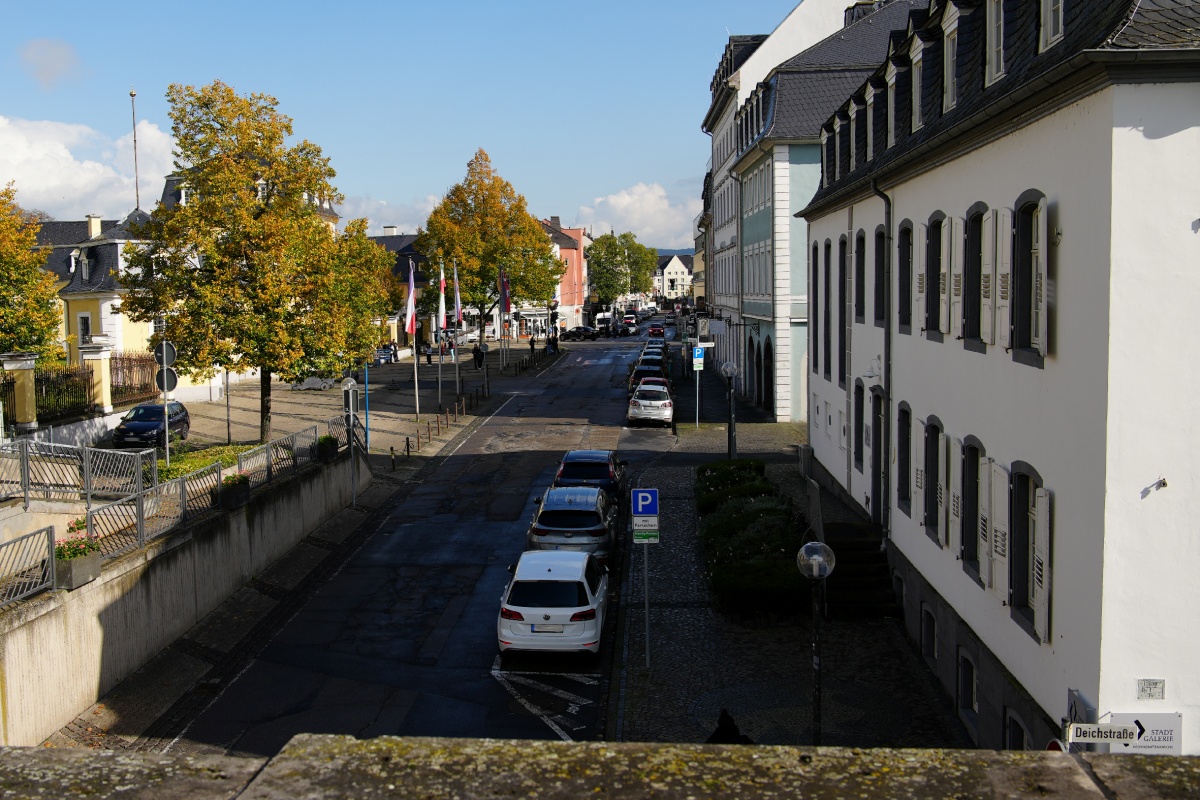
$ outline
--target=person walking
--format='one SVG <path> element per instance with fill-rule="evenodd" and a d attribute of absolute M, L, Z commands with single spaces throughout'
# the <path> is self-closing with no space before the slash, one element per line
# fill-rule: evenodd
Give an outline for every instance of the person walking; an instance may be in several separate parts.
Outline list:
<path fill-rule="evenodd" d="M 482 369 L 484 355 L 478 343 L 472 347 L 472 355 L 476 370 L 478 371 Z"/>
<path fill-rule="evenodd" d="M 536 349 L 536 336 L 531 334 L 529 343 L 530 349 L 531 359 L 534 357 Z"/>
<path fill-rule="evenodd" d="M 425 355 L 427 360 L 427 365 L 432 365 L 432 346 L 427 343 L 424 346 Z"/>

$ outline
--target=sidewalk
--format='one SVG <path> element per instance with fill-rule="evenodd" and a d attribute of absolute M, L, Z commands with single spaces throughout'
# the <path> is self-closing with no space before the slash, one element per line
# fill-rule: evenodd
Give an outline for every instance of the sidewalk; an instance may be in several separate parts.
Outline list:
<path fill-rule="evenodd" d="M 697 430 L 692 384 L 679 383 L 677 444 L 641 475 L 639 485 L 660 490 L 661 544 L 649 545 L 650 669 L 646 669 L 644 546 L 631 546 L 623 583 L 622 618 L 615 645 L 621 665 L 605 738 L 616 741 L 703 742 L 714 731 L 721 708 L 727 708 L 742 732 L 758 744 L 812 744 L 812 683 L 811 626 L 806 616 L 769 627 L 754 627 L 732 622 L 714 611 L 700 551 L 693 487 L 696 466 L 727 456 L 725 381 L 710 368 L 704 375 L 701 427 Z M 950 704 L 905 637 L 900 619 L 822 620 L 822 744 L 861 747 L 972 747 Z M 806 439 L 805 425 L 770 422 L 760 410 L 739 402 L 736 409 L 738 456 L 765 459 L 772 482 L 788 491 L 801 485 L 797 446 Z M 822 495 L 826 518 L 855 516 L 853 511 Z"/>

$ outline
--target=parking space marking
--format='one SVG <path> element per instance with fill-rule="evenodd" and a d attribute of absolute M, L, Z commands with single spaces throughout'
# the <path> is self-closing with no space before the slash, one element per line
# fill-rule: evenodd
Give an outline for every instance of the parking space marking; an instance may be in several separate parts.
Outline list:
<path fill-rule="evenodd" d="M 520 694 L 499 669 L 500 658 L 497 654 L 491 674 L 506 690 L 509 694 L 529 712 L 540 719 L 564 741 L 574 741 L 554 718 L 559 716 L 549 714 L 544 710 L 535 705 Z M 570 725 L 566 727 L 574 727 Z"/>
<path fill-rule="evenodd" d="M 506 674 L 506 677 L 512 682 L 533 688 L 564 700 L 576 705 L 591 705 L 593 701 L 570 693 L 541 682 L 519 675 L 511 674 Z"/>
<path fill-rule="evenodd" d="M 501 670 L 502 674 L 513 676 L 519 675 L 524 676 L 558 677 L 568 679 L 586 685 L 599 685 L 599 680 L 591 675 L 574 673 L 549 672 L 531 671 Z"/>

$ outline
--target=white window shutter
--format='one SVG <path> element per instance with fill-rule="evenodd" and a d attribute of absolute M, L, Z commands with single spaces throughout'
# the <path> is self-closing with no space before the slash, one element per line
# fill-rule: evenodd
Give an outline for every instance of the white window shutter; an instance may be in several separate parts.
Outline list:
<path fill-rule="evenodd" d="M 1008 349 L 1012 347 L 1011 326 L 1011 267 L 1012 257 L 1013 215 L 1011 209 L 1001 209 L 997 216 L 996 240 L 997 244 L 997 272 L 995 314 L 996 339 L 1000 346 Z"/>
<path fill-rule="evenodd" d="M 995 231 L 997 214 L 992 210 L 987 210 L 982 221 L 982 258 L 980 280 L 980 338 L 987 344 L 995 344 L 994 322 L 995 314 Z"/>
<path fill-rule="evenodd" d="M 1033 559 L 1030 580 L 1031 605 L 1034 613 L 1034 631 L 1042 643 L 1047 643 L 1049 639 L 1051 573 L 1050 556 L 1050 493 L 1043 489 L 1035 489 L 1035 514 Z"/>
<path fill-rule="evenodd" d="M 949 280 L 954 262 L 954 251 L 953 224 L 951 218 L 945 218 L 940 228 L 940 257 L 938 283 L 939 321 L 939 331 L 945 334 L 951 331 L 950 319 L 949 286 Z"/>
<path fill-rule="evenodd" d="M 911 496 L 911 502 L 914 507 L 913 517 L 920 525 L 925 526 L 925 495 L 924 491 L 926 482 L 925 467 L 926 424 L 920 420 L 914 420 L 913 431 L 910 446 L 912 452 L 913 472 L 913 490 Z"/>
<path fill-rule="evenodd" d="M 1047 333 L 1047 307 L 1045 290 L 1049 249 L 1048 213 L 1046 200 L 1044 196 L 1038 203 L 1035 235 L 1032 243 L 1032 284 L 1031 344 L 1043 357 L 1046 353 Z"/>
<path fill-rule="evenodd" d="M 950 467 L 946 460 L 947 448 L 946 435 L 939 431 L 936 445 L 938 457 L 938 474 L 933 476 L 937 483 L 936 488 L 937 512 L 936 522 L 940 545 L 945 548 L 947 544 L 947 523 L 949 496 L 949 481 Z"/>
<path fill-rule="evenodd" d="M 926 329 L 927 318 L 926 313 L 926 292 L 932 288 L 926 286 L 927 225 L 923 224 L 918 224 L 913 244 L 913 266 L 916 288 L 914 295 L 913 326 L 919 331 L 923 333 Z"/>
<path fill-rule="evenodd" d="M 992 465 L 991 496 L 990 508 L 992 517 L 990 554 L 992 562 L 992 590 L 1005 606 L 1009 601 L 1009 578 L 1008 565 L 1010 494 L 1009 472 L 993 460 Z"/>
<path fill-rule="evenodd" d="M 963 338 L 963 287 L 963 273 L 965 260 L 964 219 L 955 217 L 952 222 L 951 303 L 950 333 L 957 338 Z"/>
<path fill-rule="evenodd" d="M 961 558 L 962 546 L 962 514 L 963 510 L 962 487 L 962 443 L 960 439 L 947 436 L 946 441 L 945 462 L 945 482 L 948 488 L 949 498 L 946 543 L 951 553 L 957 558 Z"/>
<path fill-rule="evenodd" d="M 978 517 L 976 521 L 976 534 L 978 538 L 978 556 L 980 577 L 986 589 L 992 585 L 991 574 L 991 555 L 990 551 L 991 533 L 991 515 L 990 510 L 992 461 L 985 456 L 980 456 L 978 468 Z"/>

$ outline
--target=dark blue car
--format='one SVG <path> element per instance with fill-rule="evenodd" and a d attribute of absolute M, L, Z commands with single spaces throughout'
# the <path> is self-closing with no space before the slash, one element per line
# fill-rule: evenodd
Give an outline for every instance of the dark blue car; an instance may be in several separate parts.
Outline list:
<path fill-rule="evenodd" d="M 164 425 L 164 406 L 160 403 L 143 403 L 132 408 L 113 432 L 113 447 L 118 448 L 148 448 L 165 446 Z M 171 432 L 178 435 L 180 439 L 186 439 L 190 430 L 190 417 L 184 405 L 176 401 L 169 401 L 167 405 L 169 412 L 169 423 Z"/>

